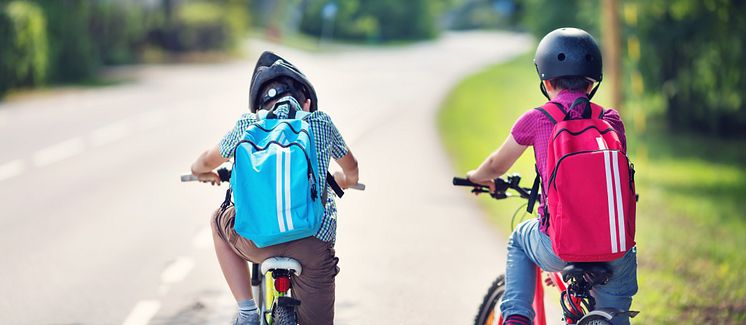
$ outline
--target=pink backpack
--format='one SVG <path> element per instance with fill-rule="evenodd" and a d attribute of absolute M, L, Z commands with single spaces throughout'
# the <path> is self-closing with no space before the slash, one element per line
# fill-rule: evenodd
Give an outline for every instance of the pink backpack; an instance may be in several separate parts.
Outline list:
<path fill-rule="evenodd" d="M 603 108 L 582 98 L 572 105 L 586 105 L 581 119 L 566 119 L 567 114 L 562 105 L 550 102 L 539 108 L 554 124 L 548 146 L 546 194 L 549 217 L 548 231 L 555 253 L 562 259 L 569 262 L 594 262 L 611 261 L 621 257 L 634 246 L 636 197 L 634 179 L 634 166 L 630 163 L 617 133 L 609 123 L 602 119 L 604 112 Z"/>

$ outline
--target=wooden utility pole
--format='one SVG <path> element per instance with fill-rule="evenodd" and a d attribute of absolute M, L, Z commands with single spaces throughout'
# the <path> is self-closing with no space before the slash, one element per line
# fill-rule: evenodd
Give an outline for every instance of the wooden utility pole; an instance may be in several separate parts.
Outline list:
<path fill-rule="evenodd" d="M 604 79 L 605 87 L 610 90 L 611 107 L 621 110 L 623 97 L 622 93 L 621 52 L 620 46 L 621 40 L 620 33 L 619 10 L 619 0 L 602 0 L 602 7 L 603 58 L 604 66 Z"/>

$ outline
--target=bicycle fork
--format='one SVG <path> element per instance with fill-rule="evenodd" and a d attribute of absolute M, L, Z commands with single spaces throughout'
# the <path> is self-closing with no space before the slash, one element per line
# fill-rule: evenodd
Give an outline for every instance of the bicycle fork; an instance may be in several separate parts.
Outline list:
<path fill-rule="evenodd" d="M 261 317 L 261 324 L 272 324 L 273 311 L 277 306 L 295 308 L 300 305 L 300 301 L 290 296 L 289 291 L 293 288 L 290 279 L 292 272 L 285 269 L 274 269 L 262 275 L 260 264 L 252 263 L 251 282 L 253 296 L 256 303 L 259 308 Z"/>

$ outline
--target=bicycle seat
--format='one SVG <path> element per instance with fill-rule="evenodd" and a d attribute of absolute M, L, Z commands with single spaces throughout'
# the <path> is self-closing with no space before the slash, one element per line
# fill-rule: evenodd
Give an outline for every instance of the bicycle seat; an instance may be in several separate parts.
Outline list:
<path fill-rule="evenodd" d="M 577 280 L 583 279 L 590 282 L 592 285 L 601 284 L 601 285 L 606 284 L 612 275 L 611 269 L 608 263 L 602 262 L 577 262 L 575 263 L 571 263 L 562 270 L 563 280 L 566 282 L 573 278 Z"/>
<path fill-rule="evenodd" d="M 288 270 L 294 272 L 297 277 L 302 273 L 302 268 L 300 264 L 297 260 L 287 257 L 272 257 L 267 259 L 261 263 L 261 270 L 262 274 L 266 274 L 269 271 L 277 269 L 283 269 Z"/>

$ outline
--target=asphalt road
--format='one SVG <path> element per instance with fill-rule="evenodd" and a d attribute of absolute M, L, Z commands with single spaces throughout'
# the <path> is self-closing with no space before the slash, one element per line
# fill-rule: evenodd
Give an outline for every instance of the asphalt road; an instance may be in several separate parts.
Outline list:
<path fill-rule="evenodd" d="M 317 87 L 320 108 L 330 114 L 360 163 L 362 181 L 368 185 L 366 192 L 350 192 L 339 203 L 338 254 L 342 271 L 337 280 L 337 324 L 469 324 L 486 288 L 504 268 L 505 238 L 499 237 L 469 194 L 449 186 L 453 171 L 436 130 L 436 111 L 452 86 L 468 74 L 528 50 L 532 41 L 523 35 L 479 32 L 448 34 L 436 41 L 388 48 L 345 48 L 338 51 L 309 53 L 254 41 L 248 59 L 217 64 L 150 66 L 128 69 L 134 81 L 111 87 L 58 91 L 0 104 L 0 264 L 0 324 L 223 324 L 229 321 L 235 308 L 213 255 L 208 225 L 210 213 L 222 200 L 224 189 L 194 183 L 180 184 L 178 178 L 202 150 L 215 144 L 247 107 L 247 90 L 254 59 L 262 49 L 273 49 L 302 68 Z"/>

